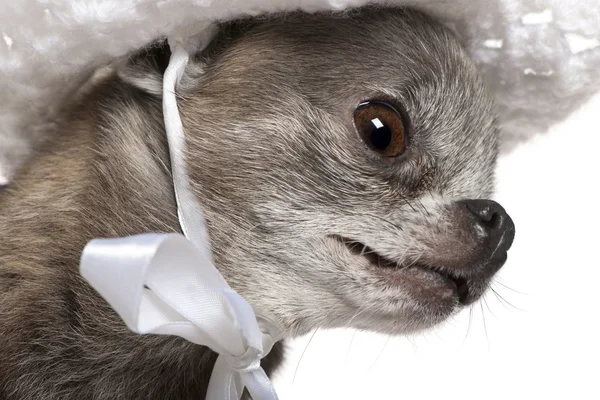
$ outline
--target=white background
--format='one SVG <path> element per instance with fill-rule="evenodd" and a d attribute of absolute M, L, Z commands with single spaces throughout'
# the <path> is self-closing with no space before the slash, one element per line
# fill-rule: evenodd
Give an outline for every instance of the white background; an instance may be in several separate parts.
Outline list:
<path fill-rule="evenodd" d="M 600 202 L 598 198 L 600 183 L 600 94 L 565 121 L 500 158 L 496 199 L 505 207 L 515 221 L 517 234 L 507 262 L 493 287 L 510 305 L 504 304 L 491 292 L 472 308 L 471 317 L 468 309 L 445 325 L 433 331 L 409 338 L 395 338 L 351 330 L 319 331 L 312 337 L 304 337 L 292 342 L 285 366 L 274 380 L 281 400 L 312 399 L 442 399 L 447 400 L 600 399 Z"/>

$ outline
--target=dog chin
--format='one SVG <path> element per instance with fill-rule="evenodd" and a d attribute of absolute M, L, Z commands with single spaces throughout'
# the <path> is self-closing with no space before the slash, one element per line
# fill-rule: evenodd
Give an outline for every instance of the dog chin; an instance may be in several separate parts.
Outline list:
<path fill-rule="evenodd" d="M 354 328 L 380 332 L 385 334 L 398 335 L 410 334 L 432 328 L 446 321 L 460 311 L 464 306 L 460 301 L 455 288 L 443 278 L 431 277 L 428 272 L 417 268 L 406 268 L 401 273 L 404 277 L 400 279 L 396 276 L 391 279 L 387 278 L 374 284 L 357 288 L 352 299 L 348 298 L 347 302 L 355 305 L 355 311 L 349 315 L 346 326 Z M 402 280 L 401 284 L 394 284 L 393 280 Z"/>
<path fill-rule="evenodd" d="M 455 315 L 462 307 L 456 302 L 454 306 L 439 308 L 428 306 L 415 305 L 396 310 L 396 313 L 384 313 L 376 311 L 371 317 L 365 316 L 353 319 L 349 324 L 349 327 L 361 330 L 374 331 L 382 334 L 393 335 L 408 335 L 425 331 L 432 329 L 442 324 Z"/>

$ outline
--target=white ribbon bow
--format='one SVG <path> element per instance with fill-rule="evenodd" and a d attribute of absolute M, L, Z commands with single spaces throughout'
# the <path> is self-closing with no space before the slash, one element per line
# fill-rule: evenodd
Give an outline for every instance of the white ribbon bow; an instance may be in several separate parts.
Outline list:
<path fill-rule="evenodd" d="M 126 238 L 93 240 L 85 247 L 81 261 L 81 274 L 109 303 L 132 331 L 142 334 L 176 335 L 194 343 L 207 346 L 220 354 L 212 374 L 206 399 L 240 399 L 244 385 L 255 399 L 278 399 L 275 391 L 260 364 L 263 353 L 263 338 L 269 351 L 273 341 L 268 335 L 262 336 L 252 307 L 228 285 L 216 268 L 184 236 L 177 234 L 146 234 Z"/>
<path fill-rule="evenodd" d="M 262 333 L 252 307 L 230 287 L 212 263 L 203 214 L 189 181 L 185 161 L 185 141 L 175 95 L 175 87 L 181 78 L 188 61 L 188 53 L 179 42 L 174 48 L 163 82 L 163 111 L 171 158 L 171 164 L 180 224 L 187 238 L 178 234 L 149 234 L 113 239 L 97 239 L 90 242 L 83 251 L 80 266 L 80 273 L 111 305 L 132 331 L 142 334 L 176 335 L 197 344 L 207 346 L 219 355 L 211 375 L 206 400 L 237 400 L 242 397 L 244 386 L 255 400 L 277 400 L 277 395 L 268 377 L 260 365 L 261 358 L 268 354 L 279 335 L 274 325 L 266 322 Z M 211 37 L 205 37 L 204 46 Z"/>

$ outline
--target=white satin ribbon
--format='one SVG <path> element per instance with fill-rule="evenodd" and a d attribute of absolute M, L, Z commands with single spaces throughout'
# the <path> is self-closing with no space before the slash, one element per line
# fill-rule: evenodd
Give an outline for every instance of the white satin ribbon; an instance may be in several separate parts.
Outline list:
<path fill-rule="evenodd" d="M 239 400 L 245 385 L 254 399 L 278 399 L 276 394 L 266 374 L 259 364 L 263 354 L 263 340 L 270 340 L 270 336 L 262 335 L 252 307 L 230 287 L 209 260 L 203 256 L 189 240 L 178 234 L 146 234 L 124 238 L 92 240 L 86 247 L 82 255 L 80 271 L 82 276 L 104 297 L 132 331 L 142 334 L 176 335 L 196 344 L 207 346 L 219 354 L 208 388 L 207 399 L 222 400 Z M 264 343 L 269 350 L 272 343 Z"/>
<path fill-rule="evenodd" d="M 171 158 L 171 164 L 180 224 L 186 237 L 178 234 L 147 234 L 122 238 L 92 240 L 83 251 L 80 266 L 81 275 L 105 298 L 132 331 L 142 334 L 158 334 L 179 336 L 191 342 L 208 347 L 219 354 L 211 375 L 206 400 L 240 400 L 245 386 L 254 400 L 277 400 L 277 395 L 260 362 L 280 337 L 275 325 L 262 320 L 260 325 L 251 306 L 231 288 L 213 264 L 203 214 L 189 181 L 186 169 L 185 156 L 186 146 L 175 94 L 175 90 L 190 57 L 180 42 L 176 44 L 163 80 L 163 111 Z"/>
<path fill-rule="evenodd" d="M 185 236 L 195 244 L 201 244 L 200 251 L 208 253 L 204 255 L 210 257 L 210 249 L 208 245 L 208 235 L 206 231 L 202 210 L 197 201 L 190 184 L 186 166 L 186 145 L 183 128 L 177 104 L 175 88 L 179 83 L 189 59 L 189 55 L 180 40 L 176 38 L 170 39 L 172 54 L 163 78 L 163 110 L 165 129 L 167 134 L 171 163 L 171 169 L 173 177 L 175 194 L 178 207 L 178 214 L 180 225 Z"/>

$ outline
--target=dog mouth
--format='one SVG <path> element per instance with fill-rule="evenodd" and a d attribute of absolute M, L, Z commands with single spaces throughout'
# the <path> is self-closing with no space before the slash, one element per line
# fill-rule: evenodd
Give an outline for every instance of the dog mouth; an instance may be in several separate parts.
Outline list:
<path fill-rule="evenodd" d="M 344 245 L 354 256 L 364 258 L 375 271 L 389 278 L 393 279 L 394 274 L 408 268 L 416 268 L 430 274 L 436 275 L 452 286 L 460 304 L 465 305 L 470 302 L 470 288 L 469 280 L 454 273 L 446 268 L 418 263 L 405 264 L 395 261 L 380 254 L 372 248 L 358 241 L 339 236 L 333 236 L 336 240 Z"/>

